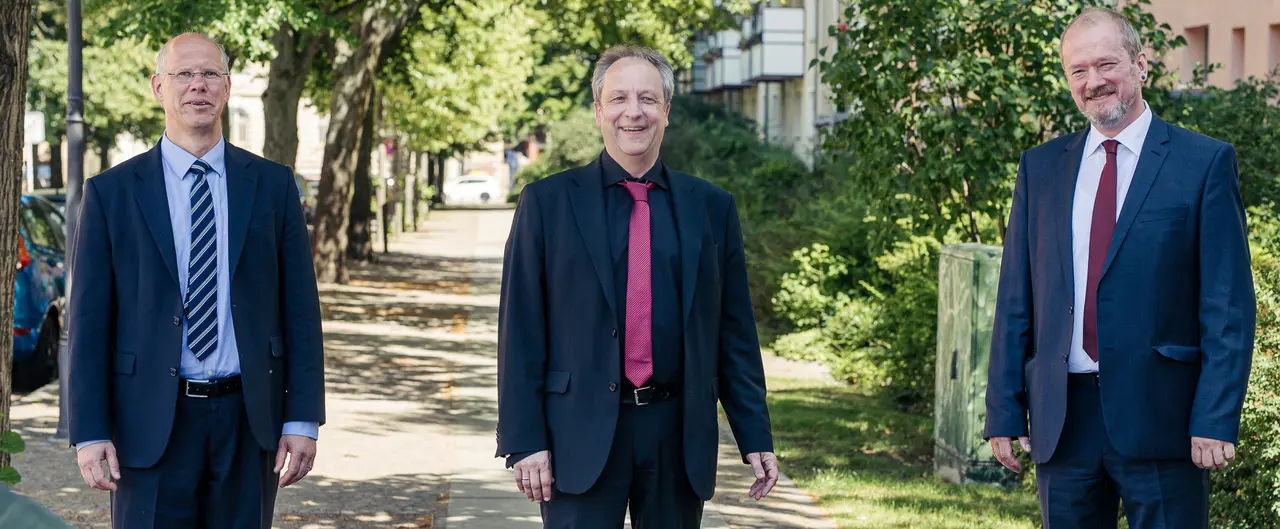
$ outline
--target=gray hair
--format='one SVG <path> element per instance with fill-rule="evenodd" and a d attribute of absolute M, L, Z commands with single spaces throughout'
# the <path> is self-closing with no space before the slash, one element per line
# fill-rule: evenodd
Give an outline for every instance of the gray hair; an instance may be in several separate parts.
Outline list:
<path fill-rule="evenodd" d="M 1113 9 L 1101 7 L 1090 7 L 1085 9 L 1070 22 L 1060 39 L 1059 46 L 1061 50 L 1062 44 L 1070 30 L 1078 25 L 1086 28 L 1094 26 L 1104 20 L 1112 21 L 1121 32 L 1122 43 L 1131 60 L 1135 60 L 1142 49 L 1141 37 L 1136 29 L 1127 18 Z"/>
<path fill-rule="evenodd" d="M 172 38 L 163 45 L 157 54 L 156 59 L 156 73 L 161 74 L 168 73 L 163 69 L 166 62 L 168 53 L 171 48 L 173 42 L 182 37 L 187 36 L 193 36 L 201 38 L 211 43 L 218 49 L 220 57 L 222 73 L 229 73 L 229 58 L 223 46 L 217 41 L 211 37 L 205 34 L 197 32 L 186 32 Z"/>
<path fill-rule="evenodd" d="M 610 67 L 619 60 L 626 58 L 637 58 L 645 60 L 656 68 L 661 76 L 664 104 L 670 104 L 674 87 L 674 75 L 672 66 L 662 54 L 652 49 L 636 45 L 625 44 L 613 46 L 604 52 L 597 61 L 593 75 L 593 81 L 592 85 L 593 99 L 597 104 L 600 100 L 603 90 L 605 74 Z"/>

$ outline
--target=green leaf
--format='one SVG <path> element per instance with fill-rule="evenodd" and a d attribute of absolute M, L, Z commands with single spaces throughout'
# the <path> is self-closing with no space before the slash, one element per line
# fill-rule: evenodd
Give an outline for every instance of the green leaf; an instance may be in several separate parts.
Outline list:
<path fill-rule="evenodd" d="M 21 480 L 21 474 L 14 468 L 10 466 L 0 468 L 0 483 L 3 483 L 9 486 L 17 485 Z"/>
<path fill-rule="evenodd" d="M 0 437 L 0 452 L 12 454 L 18 454 L 25 451 L 25 442 L 17 432 L 13 431 L 5 431 Z"/>

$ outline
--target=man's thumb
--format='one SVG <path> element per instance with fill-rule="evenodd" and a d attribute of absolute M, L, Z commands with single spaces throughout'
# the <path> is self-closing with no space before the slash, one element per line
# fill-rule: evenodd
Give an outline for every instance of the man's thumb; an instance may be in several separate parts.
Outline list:
<path fill-rule="evenodd" d="M 105 452 L 107 461 L 113 480 L 120 480 L 120 471 L 116 452 L 112 443 L 107 443 Z"/>
<path fill-rule="evenodd" d="M 1027 452 L 1031 452 L 1031 445 L 1028 437 L 1024 436 L 1019 437 L 1019 442 L 1023 451 Z"/>

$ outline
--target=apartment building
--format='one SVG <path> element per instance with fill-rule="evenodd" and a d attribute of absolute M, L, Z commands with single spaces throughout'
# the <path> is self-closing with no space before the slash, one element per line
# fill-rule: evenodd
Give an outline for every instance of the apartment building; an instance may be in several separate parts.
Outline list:
<path fill-rule="evenodd" d="M 1261 78 L 1280 67 L 1280 0 L 1152 0 L 1148 8 L 1159 22 L 1169 24 L 1174 36 L 1182 35 L 1188 44 L 1166 60 L 1166 64 L 1177 73 L 1180 81 L 1185 83 L 1190 80 L 1197 64 L 1219 64 L 1218 69 L 1208 78 L 1211 85 L 1228 88 L 1236 81 L 1252 76 Z"/>

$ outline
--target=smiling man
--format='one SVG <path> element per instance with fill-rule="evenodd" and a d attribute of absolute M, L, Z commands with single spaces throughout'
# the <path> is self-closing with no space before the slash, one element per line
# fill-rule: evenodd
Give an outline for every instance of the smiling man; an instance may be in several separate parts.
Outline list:
<path fill-rule="evenodd" d="M 93 488 L 112 491 L 113 527 L 240 529 L 271 527 L 276 489 L 299 481 L 312 469 L 319 424 L 324 421 L 323 356 L 318 295 L 297 187 L 290 170 L 226 143 L 221 134 L 221 115 L 231 90 L 226 56 L 218 45 L 201 34 L 181 34 L 160 50 L 151 85 L 165 112 L 166 131 L 156 147 L 87 181 L 78 229 L 74 237 L 75 265 L 70 284 L 70 430 L 83 480 Z"/>
<path fill-rule="evenodd" d="M 499 413 L 498 456 L 507 456 L 517 486 L 530 500 L 540 502 L 545 527 L 554 529 L 620 527 L 628 510 L 636 529 L 699 528 L 703 505 L 714 493 L 718 446 L 717 399 L 723 404 L 745 462 L 753 466 L 758 479 L 747 493 L 759 500 L 769 493 L 777 479 L 760 353 L 748 288 L 740 227 L 733 197 L 705 181 L 667 167 L 658 159 L 674 85 L 672 69 L 663 56 L 646 48 L 623 46 L 609 49 L 599 59 L 592 79 L 596 118 L 606 149 L 595 162 L 528 185 L 522 193 L 505 251 L 498 343 Z"/>
<path fill-rule="evenodd" d="M 1219 469 L 1232 463 L 1252 357 L 1255 305 L 1244 209 L 1238 187 L 1234 147 L 1169 124 L 1154 115 L 1141 96 L 1149 65 L 1137 31 L 1123 16 L 1109 9 L 1089 8 L 1071 22 L 1061 39 L 1061 56 L 1073 99 L 1092 127 L 1028 150 L 1021 159 L 1005 241 L 991 351 L 985 432 L 996 458 L 1013 471 L 1021 471 L 1013 446 L 1031 451 L 1046 528 L 1116 528 L 1120 500 L 1133 529 L 1208 528 L 1208 469 Z"/>

